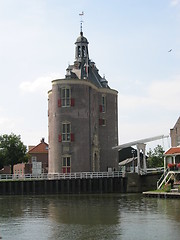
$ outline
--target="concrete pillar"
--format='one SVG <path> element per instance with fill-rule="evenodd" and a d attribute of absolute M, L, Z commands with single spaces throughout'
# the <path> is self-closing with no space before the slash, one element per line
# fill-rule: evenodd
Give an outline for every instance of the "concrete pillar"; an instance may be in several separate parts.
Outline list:
<path fill-rule="evenodd" d="M 143 144 L 143 167 L 145 174 L 147 171 L 146 158 L 146 153 L 145 148 L 146 150 L 146 144 Z"/>
<path fill-rule="evenodd" d="M 141 149 L 137 148 L 137 173 L 140 174 L 140 150 Z"/>
<path fill-rule="evenodd" d="M 176 156 L 174 154 L 173 156 L 173 164 L 175 164 L 175 160 Z"/>
<path fill-rule="evenodd" d="M 164 156 L 164 172 L 165 172 L 167 167 L 166 160 L 166 156 Z"/>
<path fill-rule="evenodd" d="M 137 155 L 138 161 L 137 159 L 138 163 L 137 165 L 138 169 L 138 174 L 140 174 L 140 167 L 141 169 L 140 160 L 140 150 L 144 151 L 143 152 L 143 164 L 142 168 L 145 174 L 147 170 L 146 162 L 146 158 L 145 151 L 146 144 L 142 143 L 138 143 L 137 146 Z"/>

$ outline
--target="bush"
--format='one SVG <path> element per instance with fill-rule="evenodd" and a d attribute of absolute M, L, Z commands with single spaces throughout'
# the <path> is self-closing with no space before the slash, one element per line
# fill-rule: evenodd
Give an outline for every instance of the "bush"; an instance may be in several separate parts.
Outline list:
<path fill-rule="evenodd" d="M 171 184 L 165 184 L 167 185 L 164 184 L 161 189 L 162 191 L 166 192 L 170 192 L 171 190 Z"/>

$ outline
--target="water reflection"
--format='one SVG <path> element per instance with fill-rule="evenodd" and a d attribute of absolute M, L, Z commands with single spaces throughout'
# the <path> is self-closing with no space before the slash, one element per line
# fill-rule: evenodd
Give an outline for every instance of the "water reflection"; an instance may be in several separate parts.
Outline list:
<path fill-rule="evenodd" d="M 140 194 L 124 195 L 74 195 L 34 196 L 8 196 L 0 197 L 0 236 L 2 235 L 3 239 L 20 239 L 24 240 L 29 239 L 76 239 L 113 239 L 138 239 L 138 240 L 163 238 L 166 239 L 179 239 L 180 231 L 180 201 L 177 199 L 167 199 L 145 198 Z"/>
<path fill-rule="evenodd" d="M 118 208 L 117 199 L 111 196 L 101 196 L 103 195 L 95 196 L 85 196 L 74 196 L 64 197 L 64 199 L 57 197 L 49 201 L 49 206 L 48 206 L 50 217 L 58 222 L 66 224 L 81 224 L 85 225 L 88 224 L 92 225 L 101 224 L 117 224 L 119 220 L 119 212 Z"/>

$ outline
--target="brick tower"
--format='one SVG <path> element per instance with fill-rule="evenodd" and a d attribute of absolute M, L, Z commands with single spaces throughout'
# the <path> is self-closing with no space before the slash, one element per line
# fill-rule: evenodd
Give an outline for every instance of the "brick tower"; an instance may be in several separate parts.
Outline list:
<path fill-rule="evenodd" d="M 118 145 L 118 130 L 117 91 L 110 88 L 105 77 L 101 77 L 95 64 L 89 59 L 88 44 L 88 40 L 83 36 L 82 27 L 80 33 L 80 34 L 75 43 L 75 60 L 73 65 L 69 65 L 66 71 L 65 79 L 57 79 L 52 81 L 52 88 L 48 93 L 48 113 L 49 135 L 49 167 L 48 172 L 51 173 L 88 172 L 99 171 L 105 171 L 117 169 L 118 163 L 118 155 L 116 150 L 112 150 L 112 147 Z"/>

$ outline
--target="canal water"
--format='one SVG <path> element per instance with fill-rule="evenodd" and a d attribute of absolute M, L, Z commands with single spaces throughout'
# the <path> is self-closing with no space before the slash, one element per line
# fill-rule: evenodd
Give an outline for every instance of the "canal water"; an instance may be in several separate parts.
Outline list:
<path fill-rule="evenodd" d="M 150 240 L 154 239 L 167 240 L 175 240 L 180 239 L 180 200 L 176 199 L 166 199 L 146 198 L 139 194 L 114 194 L 110 195 L 63 195 L 41 196 L 0 196 L 0 236 L 5 240 L 52 240 L 115 240 L 119 239 L 128 240 Z"/>

